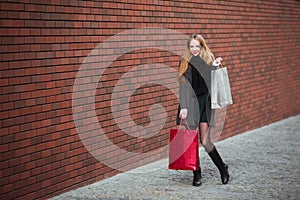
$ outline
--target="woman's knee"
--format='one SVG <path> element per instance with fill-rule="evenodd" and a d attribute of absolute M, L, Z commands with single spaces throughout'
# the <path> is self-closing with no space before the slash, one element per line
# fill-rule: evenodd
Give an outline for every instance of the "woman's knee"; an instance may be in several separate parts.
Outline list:
<path fill-rule="evenodd" d="M 204 148 L 206 152 L 210 152 L 214 147 L 214 144 L 210 141 L 203 140 L 205 141 L 201 141 L 203 142 L 201 143 Z"/>

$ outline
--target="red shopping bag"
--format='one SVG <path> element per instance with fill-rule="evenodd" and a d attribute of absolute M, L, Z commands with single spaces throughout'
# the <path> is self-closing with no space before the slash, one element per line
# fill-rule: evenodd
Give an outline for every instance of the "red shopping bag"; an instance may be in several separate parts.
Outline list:
<path fill-rule="evenodd" d="M 181 125 L 181 121 L 180 123 L 180 127 L 177 129 L 171 129 L 170 132 L 169 154 L 169 164 L 168 169 L 179 170 L 198 170 L 199 168 L 199 160 L 198 131 L 196 130 L 191 130 L 187 125 L 188 129 L 186 130 L 182 130 L 180 129 Z"/>

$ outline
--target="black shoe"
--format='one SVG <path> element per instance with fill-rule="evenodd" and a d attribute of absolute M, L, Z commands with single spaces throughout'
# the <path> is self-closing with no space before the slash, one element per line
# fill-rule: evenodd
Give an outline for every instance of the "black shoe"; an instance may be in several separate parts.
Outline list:
<path fill-rule="evenodd" d="M 223 184 L 227 184 L 229 180 L 229 178 L 228 165 L 224 163 L 219 154 L 216 148 L 214 147 L 208 154 L 211 158 L 212 160 L 219 170 L 221 177 L 222 182 Z"/>
<path fill-rule="evenodd" d="M 229 182 L 229 178 L 228 165 L 226 164 L 224 164 L 224 169 L 223 169 L 221 173 L 220 171 L 222 182 L 223 184 L 227 184 L 228 180 Z"/>
<path fill-rule="evenodd" d="M 201 169 L 200 169 L 196 171 L 193 171 L 194 176 L 193 181 L 193 186 L 196 186 L 197 187 L 202 185 L 201 179 L 202 179 L 201 173 Z"/>

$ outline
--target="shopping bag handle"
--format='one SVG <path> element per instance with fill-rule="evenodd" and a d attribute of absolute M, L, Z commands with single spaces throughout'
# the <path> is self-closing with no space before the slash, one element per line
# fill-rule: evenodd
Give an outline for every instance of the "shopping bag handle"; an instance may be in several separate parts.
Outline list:
<path fill-rule="evenodd" d="M 220 65 L 216 67 L 216 69 L 220 69 L 226 67 L 226 66 L 221 63 Z"/>
<path fill-rule="evenodd" d="M 186 119 L 184 119 L 187 126 L 188 130 L 191 130 Z M 180 118 L 180 119 L 179 130 L 182 124 L 182 118 Z"/>

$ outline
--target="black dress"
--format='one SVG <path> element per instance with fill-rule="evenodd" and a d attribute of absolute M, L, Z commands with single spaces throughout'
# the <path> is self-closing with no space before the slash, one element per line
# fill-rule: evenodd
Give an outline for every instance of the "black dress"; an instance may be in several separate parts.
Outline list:
<path fill-rule="evenodd" d="M 198 123 L 203 122 L 207 123 L 206 110 L 206 104 L 208 93 L 208 89 L 206 84 L 203 78 L 196 68 L 192 65 L 190 65 L 192 72 L 192 87 L 197 97 L 198 102 L 199 106 L 200 119 Z"/>

